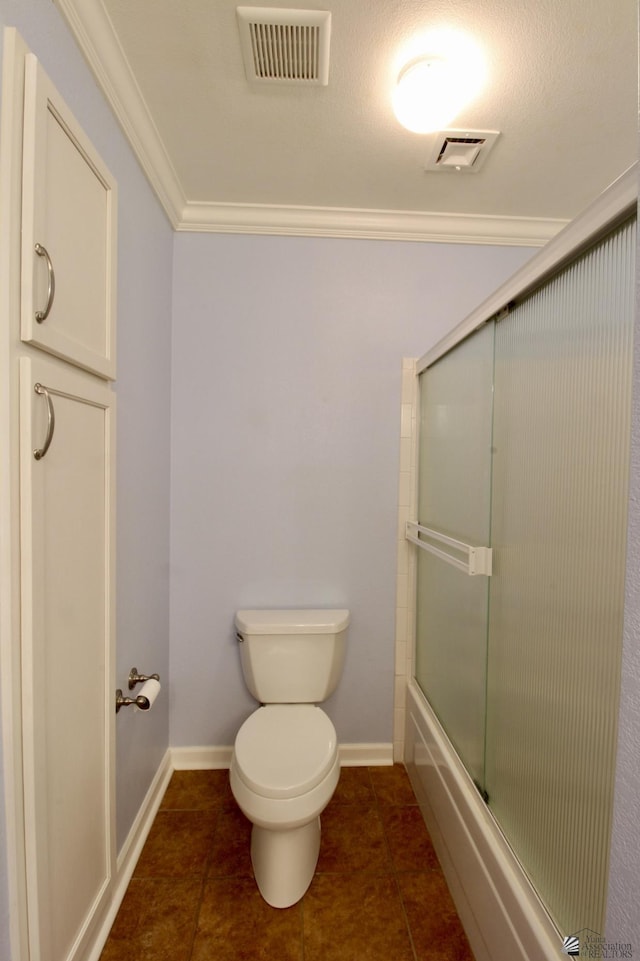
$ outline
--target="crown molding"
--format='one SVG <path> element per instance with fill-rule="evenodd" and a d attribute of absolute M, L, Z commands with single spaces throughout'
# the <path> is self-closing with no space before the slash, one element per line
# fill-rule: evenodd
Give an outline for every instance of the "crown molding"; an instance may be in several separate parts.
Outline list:
<path fill-rule="evenodd" d="M 180 231 L 377 239 L 427 242 L 535 246 L 543 246 L 565 226 L 565 220 L 469 215 L 450 213 L 250 204 L 202 203 L 188 201 L 101 0 L 53 0 L 66 21 L 174 229 Z"/>
<path fill-rule="evenodd" d="M 179 181 L 104 6 L 100 0 L 52 0 L 64 17 L 77 43 L 124 132 L 152 188 L 155 192 L 174 229 L 178 226 L 186 200 Z"/>
<path fill-rule="evenodd" d="M 427 242 L 533 246 L 543 246 L 565 226 L 566 220 L 469 215 L 452 213 L 265 205 L 209 203 L 186 203 L 177 230 L 184 231 L 375 239 Z"/>

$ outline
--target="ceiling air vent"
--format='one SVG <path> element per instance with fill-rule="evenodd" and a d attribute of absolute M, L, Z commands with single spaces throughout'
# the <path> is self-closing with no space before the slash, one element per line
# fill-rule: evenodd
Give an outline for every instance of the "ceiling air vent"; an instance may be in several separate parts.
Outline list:
<path fill-rule="evenodd" d="M 237 12 L 246 73 L 248 81 L 263 83 L 281 83 L 304 85 L 328 85 L 331 13 L 326 11 L 244 7 L 238 7 Z"/>
<path fill-rule="evenodd" d="M 429 171 L 445 171 L 461 173 L 477 173 L 483 166 L 489 153 L 500 134 L 494 131 L 444 130 L 432 135 L 433 145 L 425 169 Z"/>

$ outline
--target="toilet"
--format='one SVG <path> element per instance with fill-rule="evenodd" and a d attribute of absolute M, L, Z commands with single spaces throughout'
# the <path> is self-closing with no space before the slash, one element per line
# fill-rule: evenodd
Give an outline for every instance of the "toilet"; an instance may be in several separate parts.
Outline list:
<path fill-rule="evenodd" d="M 230 771 L 230 788 L 242 812 L 252 822 L 251 859 L 258 888 L 266 903 L 282 909 L 295 903 L 304 895 L 314 875 L 320 847 L 320 815 L 335 792 L 340 772 L 336 731 L 330 719 L 319 706 L 336 688 L 342 671 L 349 614 L 347 610 L 312 610 L 244 610 L 237 613 L 235 621 L 242 669 L 249 692 L 261 704 L 240 727 L 234 745 Z"/>

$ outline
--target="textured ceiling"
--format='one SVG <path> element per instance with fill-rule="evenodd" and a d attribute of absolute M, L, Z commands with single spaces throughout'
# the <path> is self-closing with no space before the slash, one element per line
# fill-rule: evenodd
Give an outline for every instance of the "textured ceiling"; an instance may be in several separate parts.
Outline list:
<path fill-rule="evenodd" d="M 478 230 L 526 242 L 526 228 L 540 229 L 540 243 L 576 213 L 637 159 L 637 0 L 366 0 L 334 0 L 320 6 L 332 12 L 330 73 L 327 87 L 261 86 L 249 84 L 245 77 L 233 0 L 57 0 L 120 116 L 174 224 L 185 229 L 251 229 L 252 221 L 274 226 L 324 224 L 327 233 L 377 219 L 401 231 L 451 214 L 479 221 Z M 400 128 L 391 110 L 390 95 L 406 47 L 419 32 L 442 26 L 463 30 L 479 43 L 488 61 L 488 79 L 484 92 L 451 123 L 451 127 L 499 130 L 502 134 L 481 172 L 472 175 L 424 172 L 432 139 Z"/>

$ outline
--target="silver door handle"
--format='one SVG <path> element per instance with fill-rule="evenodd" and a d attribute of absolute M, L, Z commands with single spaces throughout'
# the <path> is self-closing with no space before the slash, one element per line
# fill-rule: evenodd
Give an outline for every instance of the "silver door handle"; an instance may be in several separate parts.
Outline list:
<path fill-rule="evenodd" d="M 48 418 L 47 427 L 47 433 L 43 447 L 38 449 L 34 449 L 33 454 L 36 460 L 42 459 L 46 454 L 52 441 L 55 427 L 55 414 L 52 401 L 48 389 L 39 383 L 35 383 L 34 389 L 37 394 L 45 397 L 47 404 L 47 414 Z"/>
<path fill-rule="evenodd" d="M 35 312 L 35 319 L 38 323 L 42 323 L 48 316 L 52 307 L 55 294 L 55 275 L 51 259 L 46 248 L 38 243 L 36 243 L 34 248 L 36 253 L 39 257 L 44 257 L 46 261 L 48 274 L 48 280 L 47 301 L 44 311 L 39 310 Z"/>

